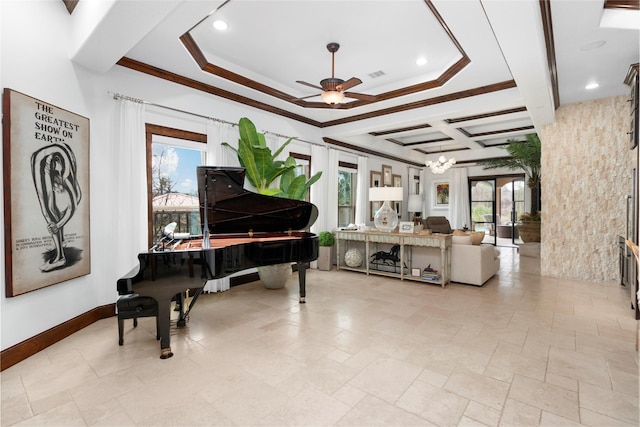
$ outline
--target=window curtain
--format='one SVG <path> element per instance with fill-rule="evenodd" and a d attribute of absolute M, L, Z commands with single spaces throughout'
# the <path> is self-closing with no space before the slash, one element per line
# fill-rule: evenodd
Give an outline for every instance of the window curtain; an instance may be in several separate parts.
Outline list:
<path fill-rule="evenodd" d="M 427 214 L 427 197 L 429 193 L 427 187 L 427 182 L 424 169 L 419 169 L 419 187 L 420 193 L 419 193 L 422 198 L 422 218 L 426 220 Z"/>
<path fill-rule="evenodd" d="M 207 146 L 205 164 L 209 166 L 225 166 L 229 165 L 229 153 L 234 154 L 231 150 L 223 146 L 221 142 L 228 142 L 233 145 L 228 139 L 229 129 L 232 125 L 208 119 L 207 122 Z M 230 289 L 230 277 L 225 277 L 220 279 L 208 280 L 204 287 L 204 292 L 222 292 Z"/>
<path fill-rule="evenodd" d="M 327 196 L 328 186 L 327 181 L 329 176 L 328 167 L 328 153 L 325 147 L 313 144 L 311 147 L 311 177 L 318 172 L 322 171 L 322 175 L 320 179 L 310 187 L 310 202 L 317 206 L 319 213 L 317 220 L 311 227 L 311 232 L 317 234 L 321 231 L 326 231 L 327 204 L 328 199 Z M 337 207 L 336 214 L 337 216 Z"/>
<path fill-rule="evenodd" d="M 338 178 L 339 152 L 334 149 L 328 149 L 328 166 L 327 173 L 328 177 L 327 182 L 328 189 L 327 194 L 327 211 L 325 227 L 325 231 L 332 231 L 336 229 L 338 225 Z"/>
<path fill-rule="evenodd" d="M 118 99 L 118 106 L 119 113 L 117 129 L 113 134 L 118 136 L 114 146 L 117 160 L 115 170 L 117 192 L 114 206 L 116 218 L 116 228 L 112 235 L 119 237 L 119 247 L 116 253 L 116 267 L 118 278 L 133 269 L 138 264 L 138 254 L 148 249 L 147 187 L 146 160 L 145 106 L 142 102 L 125 99 Z"/>
<path fill-rule="evenodd" d="M 455 229 L 462 229 L 465 225 L 469 227 L 470 215 L 470 204 L 468 194 L 468 173 L 466 168 L 452 168 L 450 192 L 450 213 L 451 227 Z"/>
<path fill-rule="evenodd" d="M 364 226 L 367 222 L 369 202 L 368 201 L 369 175 L 368 162 L 368 158 L 363 156 L 358 156 L 357 165 L 358 165 L 357 178 L 356 198 L 355 199 L 356 204 L 355 209 L 355 224 L 359 226 Z"/>

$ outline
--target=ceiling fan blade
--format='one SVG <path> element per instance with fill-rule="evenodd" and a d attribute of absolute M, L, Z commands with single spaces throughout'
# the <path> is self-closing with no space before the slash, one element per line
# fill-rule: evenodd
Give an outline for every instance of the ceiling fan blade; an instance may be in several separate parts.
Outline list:
<path fill-rule="evenodd" d="M 339 85 L 336 86 L 336 90 L 340 91 L 344 91 L 362 83 L 360 79 L 353 77 Z"/>
<path fill-rule="evenodd" d="M 367 101 L 373 102 L 377 100 L 377 96 L 364 94 L 349 92 L 343 92 L 346 97 Z"/>
<path fill-rule="evenodd" d="M 321 90 L 325 90 L 322 87 L 315 85 L 302 81 L 296 81 L 296 83 L 297 83 L 311 87 Z"/>
<path fill-rule="evenodd" d="M 315 95 L 311 95 L 303 97 L 293 99 L 293 101 L 303 100 L 306 99 L 316 97 L 321 95 L 319 94 L 313 94 Z"/>

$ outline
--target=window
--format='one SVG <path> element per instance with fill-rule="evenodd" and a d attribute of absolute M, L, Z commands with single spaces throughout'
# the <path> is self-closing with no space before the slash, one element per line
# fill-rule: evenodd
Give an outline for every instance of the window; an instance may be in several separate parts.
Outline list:
<path fill-rule="evenodd" d="M 303 154 L 291 152 L 288 154 L 296 160 L 296 173 L 295 171 L 296 176 L 304 175 L 308 181 L 311 175 L 311 156 Z M 305 198 L 305 201 L 310 202 L 310 195 L 308 192 Z"/>
<path fill-rule="evenodd" d="M 197 166 L 205 164 L 206 135 L 188 132 L 152 125 L 147 125 L 147 150 L 149 206 L 149 237 L 151 246 L 161 238 L 164 227 L 171 222 L 176 222 L 177 226 L 174 232 L 187 233 L 198 236 L 202 232 L 200 219 L 196 170 Z"/>
<path fill-rule="evenodd" d="M 339 162 L 338 175 L 338 227 L 345 227 L 349 225 L 355 223 L 355 214 L 357 179 L 357 165 L 343 162 Z"/>

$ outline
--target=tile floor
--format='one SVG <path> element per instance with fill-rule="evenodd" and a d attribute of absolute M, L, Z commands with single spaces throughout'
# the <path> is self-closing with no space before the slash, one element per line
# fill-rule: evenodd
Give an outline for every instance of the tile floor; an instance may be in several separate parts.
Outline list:
<path fill-rule="evenodd" d="M 285 290 L 267 291 L 258 283 L 243 285 L 224 293 L 201 296 L 186 328 L 172 329 L 173 359 L 160 360 L 153 319 L 142 319 L 137 330 L 127 320 L 124 346 L 118 346 L 116 318 L 102 320 L 1 373 L 2 394 L 1 425 L 112 426 L 312 425 L 530 426 L 638 426 L 638 354 L 635 350 L 636 325 L 626 290 L 615 283 L 589 283 L 540 277 L 538 259 L 519 257 L 513 248 L 502 248 L 502 271 L 482 288 L 451 283 L 447 288 L 341 271 L 308 271 L 307 305 L 297 304 L 297 279 L 294 275 Z"/>

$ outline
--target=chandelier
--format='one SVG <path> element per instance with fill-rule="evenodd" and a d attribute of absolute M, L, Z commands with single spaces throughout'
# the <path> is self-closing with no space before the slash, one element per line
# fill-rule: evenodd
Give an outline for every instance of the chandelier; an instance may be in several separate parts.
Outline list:
<path fill-rule="evenodd" d="M 425 163 L 427 167 L 429 167 L 434 174 L 442 174 L 453 166 L 457 162 L 453 157 L 448 160 L 442 155 L 439 156 L 438 161 L 431 161 L 429 160 Z"/>

